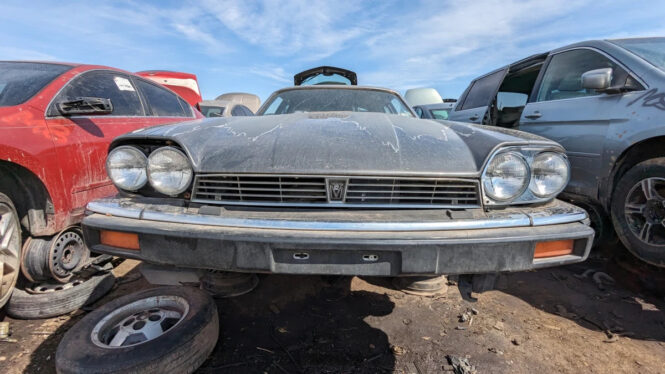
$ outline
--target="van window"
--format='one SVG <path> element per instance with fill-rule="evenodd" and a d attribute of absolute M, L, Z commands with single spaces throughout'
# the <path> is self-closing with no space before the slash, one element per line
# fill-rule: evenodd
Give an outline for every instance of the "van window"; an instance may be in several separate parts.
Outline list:
<path fill-rule="evenodd" d="M 470 89 L 460 110 L 470 109 L 489 105 L 504 77 L 506 71 L 501 70 L 479 79 L 473 82 L 471 89 Z"/>
<path fill-rule="evenodd" d="M 557 54 L 552 57 L 543 77 L 541 85 L 539 89 L 536 101 L 540 102 L 545 101 L 567 99 L 585 97 L 598 95 L 601 93 L 592 89 L 584 89 L 582 86 L 581 77 L 583 73 L 591 70 L 605 68 L 613 68 L 613 73 L 611 86 L 625 83 L 627 76 L 627 72 L 608 58 L 597 52 L 587 49 L 576 49 Z"/>

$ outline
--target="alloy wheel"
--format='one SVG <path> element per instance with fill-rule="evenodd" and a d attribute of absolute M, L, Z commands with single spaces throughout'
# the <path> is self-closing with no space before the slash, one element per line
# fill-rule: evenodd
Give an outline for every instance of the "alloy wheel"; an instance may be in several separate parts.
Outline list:
<path fill-rule="evenodd" d="M 18 220 L 11 206 L 1 202 L 0 203 L 0 301 L 5 300 L 12 291 L 18 277 L 20 269 L 20 254 L 21 240 Z"/>
<path fill-rule="evenodd" d="M 624 205 L 624 213 L 630 230 L 634 236 L 644 243 L 653 246 L 665 246 L 665 178 L 652 177 L 644 179 L 637 183 L 632 187 L 627 195 Z"/>
<path fill-rule="evenodd" d="M 114 310 L 96 324 L 91 334 L 92 342 L 101 348 L 119 348 L 137 345 L 153 340 L 165 334 L 184 319 L 189 310 L 189 305 L 184 298 L 176 296 L 155 296 L 135 301 Z"/>

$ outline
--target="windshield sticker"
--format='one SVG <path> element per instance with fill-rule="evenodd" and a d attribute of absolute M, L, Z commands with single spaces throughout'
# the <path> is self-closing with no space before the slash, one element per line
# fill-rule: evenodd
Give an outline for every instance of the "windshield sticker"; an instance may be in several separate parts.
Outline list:
<path fill-rule="evenodd" d="M 135 90 L 131 83 L 128 79 L 121 77 L 114 77 L 114 81 L 119 90 L 124 91 L 135 91 Z"/>

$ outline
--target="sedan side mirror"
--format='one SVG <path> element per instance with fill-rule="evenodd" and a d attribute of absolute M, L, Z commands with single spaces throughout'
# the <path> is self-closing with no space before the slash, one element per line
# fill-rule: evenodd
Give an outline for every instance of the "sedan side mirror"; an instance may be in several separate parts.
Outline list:
<path fill-rule="evenodd" d="M 611 68 L 602 68 L 588 71 L 582 74 L 581 78 L 582 82 L 582 87 L 586 89 L 590 89 L 602 91 L 610 87 L 612 77 L 613 69 Z"/>
<path fill-rule="evenodd" d="M 113 106 L 111 100 L 106 98 L 88 97 L 79 97 L 74 99 L 57 103 L 57 109 L 63 116 L 82 115 L 98 115 L 111 114 L 113 110 Z"/>

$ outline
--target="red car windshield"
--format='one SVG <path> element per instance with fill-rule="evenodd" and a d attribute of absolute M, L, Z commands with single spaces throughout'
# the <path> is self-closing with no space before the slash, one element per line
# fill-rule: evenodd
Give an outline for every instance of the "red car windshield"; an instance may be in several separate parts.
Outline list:
<path fill-rule="evenodd" d="M 0 62 L 0 107 L 12 106 L 24 103 L 57 77 L 73 67 L 68 65 L 44 63 L 16 62 Z"/>

